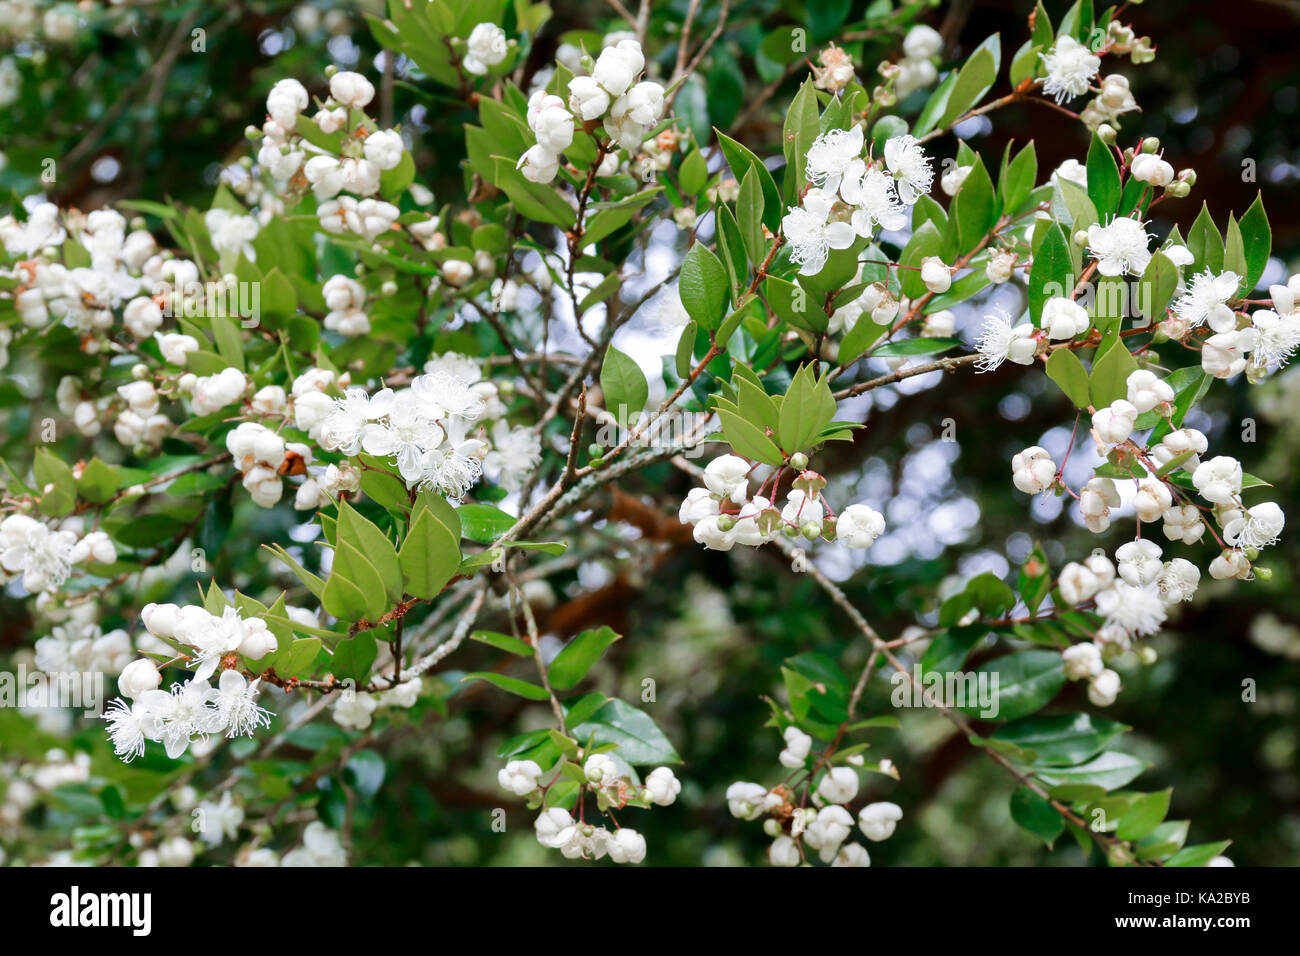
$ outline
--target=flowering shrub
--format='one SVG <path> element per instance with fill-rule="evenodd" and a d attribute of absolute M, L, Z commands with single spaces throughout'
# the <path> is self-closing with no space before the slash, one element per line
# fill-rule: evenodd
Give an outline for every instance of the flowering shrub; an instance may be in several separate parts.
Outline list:
<path fill-rule="evenodd" d="M 0 578 L 33 617 L 34 666 L 49 689 L 66 676 L 84 696 L 105 673 L 117 690 L 98 717 L 39 715 L 42 735 L 78 734 L 74 756 L 33 743 L 10 754 L 4 824 L 16 825 L 43 793 L 78 785 L 103 803 L 59 848 L 99 862 L 341 865 L 351 850 L 338 835 L 353 792 L 371 799 L 385 784 L 379 739 L 420 733 L 483 694 L 517 699 L 521 718 L 494 748 L 501 805 L 526 804 L 537 842 L 569 859 L 655 860 L 635 812 L 673 806 L 681 793 L 762 825 L 772 865 L 869 866 L 869 849 L 908 825 L 909 807 L 874 797 L 901 772 L 887 752 L 907 714 L 861 712 L 873 678 L 933 709 L 1007 774 L 1010 817 L 1050 847 L 1064 834 L 1116 864 L 1198 865 L 1221 860 L 1226 841 L 1168 816 L 1171 791 L 1133 789 L 1145 763 L 1114 742 L 1125 726 L 1101 715 L 1155 656 L 1148 643 L 1210 577 L 1251 589 L 1286 522 L 1267 485 L 1186 420 L 1220 380 L 1268 381 L 1300 345 L 1300 275 L 1257 294 L 1272 248 L 1262 198 L 1237 217 L 1204 207 L 1188 233 L 1152 234 L 1153 210 L 1193 195 L 1195 172 L 1175 169 L 1143 126 L 1125 73 L 1156 54 L 1113 10 L 1079 2 L 1054 21 L 1040 4 L 1012 53 L 995 34 L 955 62 L 913 5 L 867 14 L 891 51 L 878 65 L 827 42 L 785 112 L 780 157 L 693 122 L 701 66 L 722 33 L 685 20 L 677 41 L 662 47 L 644 28 L 562 37 L 553 62 L 538 68 L 545 4 L 414 0 L 367 19 L 375 41 L 428 84 L 474 107 L 477 121 L 437 136 L 464 136 L 464 194 L 437 198 L 422 184 L 410 133 L 377 106 L 379 77 L 360 69 L 279 78 L 247 132 L 250 155 L 225 167 L 208 209 L 147 197 L 85 212 L 28 195 L 1 220 L 0 340 L 27 416 L 10 419 L 27 442 L 0 475 Z M 549 582 L 601 553 L 653 562 L 655 535 L 676 514 L 680 536 L 704 550 L 773 556 L 853 630 L 854 668 L 814 646 L 771 666 L 770 777 L 691 793 L 691 757 L 660 728 L 653 693 L 609 695 L 595 685 L 637 635 L 557 619 Z M 836 445 L 872 441 L 860 415 L 872 392 L 943 373 L 1050 380 L 1041 402 L 1072 434 L 1016 453 L 999 495 L 1028 509 L 1036 496 L 1067 499 L 1097 545 L 1053 566 L 1037 544 L 1012 579 L 987 571 L 932 587 L 913 628 L 884 635 L 841 585 L 847 567 L 888 576 L 891 559 L 872 555 L 893 524 L 880 499 L 836 475 Z M 988 156 L 956 134 L 1018 102 L 1066 113 L 1078 123 L 1079 158 L 1040 171 L 1034 141 Z M 676 471 L 690 488 L 673 501 L 618 490 L 645 475 L 662 489 Z M 600 523 L 606 495 L 619 495 L 630 537 Z M 632 332 L 648 313 L 659 316 L 653 356 Z"/>

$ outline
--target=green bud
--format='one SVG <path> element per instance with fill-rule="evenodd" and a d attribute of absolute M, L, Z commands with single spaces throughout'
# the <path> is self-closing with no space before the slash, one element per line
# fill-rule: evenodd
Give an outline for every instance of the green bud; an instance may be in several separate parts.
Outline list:
<path fill-rule="evenodd" d="M 820 537 L 822 528 L 820 523 L 810 521 L 801 526 L 801 532 L 805 538 L 811 541 Z"/>
<path fill-rule="evenodd" d="M 1270 568 L 1262 567 L 1254 567 L 1253 570 L 1255 576 L 1262 581 L 1267 581 L 1271 580 L 1273 573 Z"/>
<path fill-rule="evenodd" d="M 797 452 L 789 458 L 789 463 L 792 468 L 802 471 L 808 467 L 809 461 L 807 455 L 801 452 Z"/>
<path fill-rule="evenodd" d="M 1143 139 L 1141 147 L 1143 153 L 1150 154 L 1154 154 L 1158 152 L 1160 148 L 1160 140 L 1156 137 L 1147 137 Z"/>

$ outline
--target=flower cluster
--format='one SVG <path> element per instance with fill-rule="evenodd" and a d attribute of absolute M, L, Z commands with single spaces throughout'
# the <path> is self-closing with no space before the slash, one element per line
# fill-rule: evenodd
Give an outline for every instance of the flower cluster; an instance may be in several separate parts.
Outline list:
<path fill-rule="evenodd" d="M 646 855 L 646 840 L 637 830 L 616 825 L 614 830 L 586 822 L 581 813 L 576 821 L 569 811 L 561 807 L 543 808 L 534 823 L 536 838 L 543 846 L 559 850 L 565 858 L 598 860 L 607 855 L 615 863 L 641 863 Z M 588 755 L 581 767 L 582 782 L 578 798 L 580 802 L 590 793 L 602 813 L 630 805 L 644 808 L 672 805 L 680 792 L 681 785 L 670 768 L 661 766 L 653 770 L 641 785 L 621 771 L 619 763 L 604 750 Z M 498 781 L 502 788 L 515 795 L 530 798 L 530 806 L 541 806 L 550 787 L 560 775 L 547 784 L 541 782 L 544 772 L 539 764 L 530 759 L 509 761 L 498 773 Z"/>
<path fill-rule="evenodd" d="M 798 773 L 807 770 L 807 786 L 817 779 L 808 797 L 800 801 L 795 792 L 799 788 L 783 783 L 769 789 L 757 783 L 738 781 L 729 786 L 725 795 L 731 815 L 746 822 L 764 818 L 764 832 L 774 839 L 767 854 L 773 866 L 790 867 L 808 863 L 809 850 L 815 851 L 820 861 L 835 867 L 870 866 L 870 855 L 864 846 L 849 841 L 856 819 L 848 807 L 858 795 L 860 784 L 858 768 L 864 763 L 859 754 L 847 758 L 850 765 L 822 768 L 810 760 L 813 738 L 792 724 L 783 730 L 784 748 L 779 755 L 780 764 Z M 901 807 L 891 802 L 871 802 L 858 809 L 856 827 L 872 843 L 889 839 L 903 815 Z M 889 774 L 893 767 L 883 760 L 879 769 Z"/>
<path fill-rule="evenodd" d="M 704 486 L 691 489 L 679 510 L 679 520 L 694 527 L 693 536 L 697 542 L 712 550 L 729 551 L 736 544 L 757 547 L 776 538 L 779 533 L 791 538 L 835 540 L 852 549 L 868 549 L 885 530 L 885 520 L 880 513 L 863 504 L 849 505 L 837 516 L 821 494 L 826 482 L 818 473 L 801 468 L 787 496 L 785 506 L 779 509 L 762 493 L 769 479 L 762 480 L 757 495 L 749 496 L 749 478 L 758 466 L 739 456 L 729 454 L 713 459 L 705 469 Z M 779 472 L 771 474 L 774 492 Z"/>
<path fill-rule="evenodd" d="M 630 153 L 637 151 L 664 114 L 665 92 L 662 86 L 650 80 L 636 80 L 645 68 L 645 57 L 636 39 L 622 38 L 606 46 L 591 65 L 590 72 L 574 76 L 568 84 L 568 100 L 540 89 L 534 92 L 528 103 L 527 120 L 537 142 L 520 157 L 517 165 L 528 180 L 540 183 L 551 183 L 558 171 L 561 154 L 571 146 L 577 125 L 591 132 L 599 121 L 611 143 L 605 151 L 612 154 L 615 146 Z"/>
<path fill-rule="evenodd" d="M 848 249 L 858 237 L 871 237 L 877 228 L 899 229 L 907 224 L 909 208 L 932 187 L 933 174 L 928 157 L 914 137 L 903 135 L 890 138 L 885 142 L 883 163 L 863 156 L 864 132 L 859 125 L 846 130 L 833 130 L 818 136 L 807 152 L 806 176 L 810 185 L 804 192 L 799 206 L 791 207 L 782 222 L 782 230 L 790 249 L 791 258 L 800 265 L 801 275 L 816 275 L 824 266 L 830 251 Z"/>
<path fill-rule="evenodd" d="M 60 588 L 67 579 L 74 565 L 89 563 L 108 565 L 116 561 L 116 548 L 106 532 L 95 530 L 82 534 L 72 529 L 80 526 L 80 519 L 72 518 L 65 522 L 66 526 L 54 527 L 25 514 L 13 513 L 0 521 L 0 583 L 8 580 L 10 575 L 20 575 L 23 587 L 31 595 Z"/>

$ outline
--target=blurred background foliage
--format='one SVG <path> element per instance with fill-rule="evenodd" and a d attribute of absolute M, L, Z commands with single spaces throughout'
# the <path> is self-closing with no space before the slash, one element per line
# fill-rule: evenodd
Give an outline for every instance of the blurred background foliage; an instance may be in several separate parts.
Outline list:
<path fill-rule="evenodd" d="M 385 62 L 365 23 L 364 12 L 383 13 L 375 3 L 168 2 L 0 4 L 0 92 L 17 92 L 0 112 L 1 190 L 45 191 L 62 204 L 88 209 L 128 197 L 171 198 L 205 207 L 222 167 L 247 152 L 242 129 L 263 116 L 265 93 L 276 79 L 293 75 L 319 94 L 327 62 L 383 76 L 383 109 L 413 134 L 420 178 L 442 202 L 464 202 L 463 142 L 451 133 L 474 118 L 472 106 L 401 61 Z M 648 501 L 680 501 L 690 482 L 661 465 L 592 504 L 593 521 L 574 547 L 595 556 L 560 577 L 542 627 L 561 634 L 607 622 L 626 636 L 597 667 L 598 689 L 645 703 L 687 761 L 679 803 L 639 818 L 656 862 L 690 865 L 758 862 L 768 842 L 758 827 L 731 819 L 721 793 L 732 780 L 779 780 L 777 732 L 763 727 L 785 657 L 814 647 L 860 668 L 865 650 L 843 618 L 774 552 L 706 553 Z M 932 620 L 939 596 L 980 570 L 1010 573 L 1041 539 L 1054 566 L 1120 539 L 1088 535 L 1057 499 L 1032 505 L 1011 488 L 1007 460 L 1027 444 L 1060 445 L 1068 435 L 1071 409 L 1045 377 L 1007 366 L 995 374 L 915 380 L 875 392 L 851 410 L 868 428 L 814 464 L 832 479 L 831 494 L 879 507 L 891 526 L 864 566 L 827 567 L 884 635 Z M 1194 839 L 1233 838 L 1228 855 L 1241 865 L 1300 862 L 1300 580 L 1300 543 L 1292 532 L 1267 556 L 1272 578 L 1235 586 L 1210 581 L 1154 645 L 1161 657 L 1153 667 L 1125 671 L 1125 691 L 1108 715 L 1134 727 L 1124 746 L 1152 763 L 1142 789 L 1175 786 L 1171 818 L 1192 818 Z M 1152 231 L 1187 230 L 1204 199 L 1220 222 L 1264 193 L 1276 244 L 1266 283 L 1300 270 L 1300 58 L 1300 3 L 1246 0 L 1231 5 L 1197 1 L 1129 5 L 1121 17 L 1159 44 L 1156 63 L 1127 72 L 1143 112 L 1126 120 L 1124 136 L 1158 135 L 1174 168 L 1195 167 L 1199 179 L 1190 199 L 1162 204 Z M 547 721 L 543 707 L 449 685 L 445 708 L 418 707 L 376 741 L 383 786 L 367 759 L 320 783 L 320 814 L 345 829 L 355 863 L 561 863 L 532 839 L 529 812 L 505 799 L 495 782 L 499 741 Z M 1069 839 L 1050 852 L 1010 822 L 1006 804 L 1014 782 L 929 712 L 905 713 L 902 730 L 877 732 L 871 755 L 895 760 L 902 781 L 872 776 L 867 796 L 899 803 L 907 814 L 894 839 L 870 847 L 876 864 L 1071 864 L 1083 858 Z M 678 100 L 678 113 L 698 130 L 725 128 L 762 156 L 779 156 L 782 113 L 808 65 L 776 59 L 764 42 L 776 26 L 802 24 L 810 31 L 810 55 L 830 39 L 850 50 L 865 85 L 880 58 L 897 58 L 901 30 L 862 28 L 892 4 L 859 0 L 702 3 L 699 29 L 712 30 L 725 10 L 722 38 Z M 1300 476 L 1300 371 L 1290 369 L 1262 387 L 1219 386 L 1186 423 L 1207 432 L 1214 452 L 1242 458 L 1251 471 L 1277 483 L 1273 497 L 1294 515 Z M 1086 152 L 1086 131 L 1063 115 L 1021 104 L 961 131 L 979 151 L 999 156 L 1008 140 L 1036 139 L 1041 170 Z M 1022 0 L 896 5 L 902 23 L 916 10 L 945 36 L 945 61 L 956 61 L 992 32 L 1018 47 L 1030 5 Z M 609 5 L 585 0 L 557 3 L 524 69 L 544 69 L 565 31 L 621 29 Z M 669 73 L 688 0 L 654 3 L 648 52 Z M 284 757 L 301 760 L 339 730 L 328 723 L 301 733 Z M 237 512 L 231 536 L 276 534 L 256 508 Z M 76 12 L 77 30 L 46 37 L 39 17 L 53 7 Z M 870 686 L 861 713 L 890 713 L 889 684 L 883 675 Z M 10 651 L 34 638 L 9 625 L 1 637 Z M 1068 686 L 1058 708 L 1086 706 L 1079 684 Z M 640 560 L 647 538 L 665 544 L 652 565 Z M 506 807 L 507 837 L 493 831 L 493 808 Z M 488 659 L 479 647 L 457 665 L 471 671 Z M 18 7 L 37 9 L 35 27 L 14 20 Z M 956 152 L 951 136 L 936 144 L 940 158 Z M 1242 702 L 1244 681 L 1254 682 L 1256 700 Z"/>

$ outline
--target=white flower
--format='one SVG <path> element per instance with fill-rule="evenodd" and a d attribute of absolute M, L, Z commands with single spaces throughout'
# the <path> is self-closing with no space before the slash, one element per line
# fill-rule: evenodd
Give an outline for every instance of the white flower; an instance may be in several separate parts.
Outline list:
<path fill-rule="evenodd" d="M 1150 236 L 1146 233 L 1143 222 L 1127 217 L 1117 217 L 1107 225 L 1093 224 L 1088 229 L 1089 254 L 1098 261 L 1098 271 L 1104 276 L 1119 276 L 1127 273 L 1140 276 L 1146 268 L 1151 258 L 1149 247 Z"/>
<path fill-rule="evenodd" d="M 225 209 L 215 208 L 205 213 L 204 220 L 214 247 L 219 254 L 224 253 L 234 256 L 242 252 L 245 258 L 251 261 L 256 260 L 256 254 L 251 243 L 257 236 L 260 230 L 260 225 L 255 217 L 247 215 L 237 215 Z"/>
<path fill-rule="evenodd" d="M 1087 332 L 1091 324 L 1087 311 L 1075 301 L 1064 297 L 1053 297 L 1044 304 L 1042 313 L 1041 324 L 1050 339 L 1070 339 Z"/>
<path fill-rule="evenodd" d="M 573 116 L 564 106 L 563 101 L 557 96 L 546 94 L 542 91 L 537 91 L 530 101 L 528 112 L 528 121 L 536 137 L 537 144 L 550 154 L 560 154 L 572 144 L 575 126 Z"/>
<path fill-rule="evenodd" d="M 714 459 L 706 468 L 703 479 L 706 487 L 711 493 L 730 500 L 738 504 L 743 504 L 747 499 L 748 474 L 752 468 L 749 462 L 739 456 L 727 454 Z"/>
<path fill-rule="evenodd" d="M 295 127 L 298 115 L 307 108 L 309 101 L 308 93 L 301 83 L 293 79 L 283 79 L 274 84 L 267 98 L 267 112 L 274 121 L 286 129 L 291 130 Z"/>
<path fill-rule="evenodd" d="M 534 429 L 524 426 L 511 427 L 503 418 L 494 423 L 491 435 L 492 447 L 485 457 L 483 463 L 483 472 L 487 478 L 508 491 L 515 491 L 521 488 L 525 480 L 541 459 L 541 441 Z"/>
<path fill-rule="evenodd" d="M 558 172 L 559 166 L 559 159 L 558 155 L 549 151 L 539 143 L 531 147 L 523 153 L 517 163 L 517 167 L 525 178 L 530 181 L 543 184 L 553 181 Z M 455 285 L 459 285 L 464 283 L 451 282 Z"/>
<path fill-rule="evenodd" d="M 836 519 L 836 539 L 848 547 L 856 549 L 869 548 L 885 529 L 885 519 L 881 514 L 868 506 L 861 504 L 854 504 L 846 507 Z"/>
<path fill-rule="evenodd" d="M 12 514 L 0 522 L 0 566 L 12 573 L 22 573 L 23 588 L 31 594 L 60 587 L 69 575 L 76 535 L 69 531 L 51 531 L 47 526 L 24 515 Z"/>
<path fill-rule="evenodd" d="M 647 130 L 660 120 L 665 106 L 665 91 L 661 85 L 652 81 L 642 81 L 634 86 L 625 94 L 617 98 L 610 108 L 611 117 L 616 119 L 626 117 Z"/>
<path fill-rule="evenodd" d="M 728 551 L 736 544 L 736 534 L 735 525 L 724 530 L 720 525 L 720 519 L 725 516 L 711 515 L 701 519 L 694 524 L 693 537 L 696 542 L 711 550 Z"/>
<path fill-rule="evenodd" d="M 1106 620 L 1107 625 L 1114 625 L 1133 637 L 1156 633 L 1166 618 L 1166 612 L 1157 587 L 1137 587 L 1122 581 L 1116 581 L 1112 586 L 1098 593 L 1096 597 L 1097 612 Z"/>
<path fill-rule="evenodd" d="M 604 786 L 609 786 L 615 784 L 620 776 L 617 764 L 608 754 L 600 753 L 588 757 L 583 766 L 584 775 L 588 781 Z"/>
<path fill-rule="evenodd" d="M 839 187 L 839 193 L 842 199 L 854 207 L 849 222 L 858 236 L 871 237 L 877 225 L 884 229 L 895 230 L 905 227 L 908 222 L 908 215 L 899 200 L 892 179 L 880 169 L 869 167 L 860 159 L 849 164 Z"/>
<path fill-rule="evenodd" d="M 1157 586 L 1163 600 L 1170 605 L 1190 600 L 1194 595 L 1199 585 L 1201 575 L 1199 570 L 1195 565 L 1183 558 L 1175 558 L 1165 565 L 1157 582 Z"/>
<path fill-rule="evenodd" d="M 1039 446 L 1031 446 L 1012 457 L 1013 483 L 1016 488 L 1027 494 L 1038 494 L 1048 489 L 1054 484 L 1056 476 L 1056 466 L 1049 453 Z"/>
<path fill-rule="evenodd" d="M 850 843 L 842 846 L 831 863 L 831 867 L 870 867 L 870 857 L 868 851 L 859 844 Z"/>
<path fill-rule="evenodd" d="M 1008 314 L 1002 312 L 986 316 L 974 346 L 981 357 L 974 363 L 979 372 L 993 371 L 1007 361 L 1022 365 L 1032 365 L 1039 343 L 1033 338 L 1034 328 L 1028 323 L 1014 325 Z"/>
<path fill-rule="evenodd" d="M 244 373 L 234 368 L 227 368 L 214 375 L 199 378 L 195 384 L 192 396 L 192 406 L 195 414 L 201 416 L 211 414 L 237 401 L 244 391 L 247 383 Z"/>
<path fill-rule="evenodd" d="M 206 680 L 197 679 L 181 684 L 173 684 L 170 694 L 160 691 L 146 692 L 141 698 L 161 721 L 160 736 L 169 759 L 176 759 L 187 750 L 192 738 L 196 736 L 203 738 L 221 727 L 221 714 L 210 704 L 218 692 L 209 686 Z"/>
<path fill-rule="evenodd" d="M 812 524 L 820 529 L 824 520 L 824 506 L 820 500 L 809 498 L 802 489 L 792 489 L 787 496 L 787 502 L 781 513 L 781 518 L 785 523 L 802 529 Z"/>
<path fill-rule="evenodd" d="M 810 751 L 813 738 L 796 727 L 792 725 L 786 728 L 783 735 L 786 745 L 779 755 L 779 761 L 782 766 L 792 769 L 802 767 Z"/>
<path fill-rule="evenodd" d="M 1250 560 L 1240 550 L 1226 549 L 1211 562 L 1209 569 L 1210 576 L 1217 580 L 1223 580 L 1235 578 L 1245 580 L 1250 578 L 1252 569 Z"/>
<path fill-rule="evenodd" d="M 467 52 L 462 62 L 464 69 L 471 74 L 484 75 L 490 67 L 498 65 L 506 58 L 509 49 L 506 35 L 503 29 L 495 24 L 484 22 L 476 25 L 467 39 Z"/>
<path fill-rule="evenodd" d="M 1060 179 L 1067 180 L 1086 189 L 1087 185 L 1087 174 L 1086 167 L 1075 159 L 1071 158 L 1066 160 L 1052 172 L 1051 179 L 1054 184 Z"/>
<path fill-rule="evenodd" d="M 863 147 L 863 128 L 855 125 L 849 130 L 834 130 L 818 135 L 808 150 L 806 158 L 806 176 L 808 181 L 830 193 L 837 192 L 846 171 L 852 162 L 861 158 Z"/>
<path fill-rule="evenodd" d="M 188 335 L 177 333 L 170 333 L 159 335 L 155 333 L 155 337 L 157 341 L 164 360 L 171 364 L 181 367 L 185 366 L 187 353 L 198 350 L 198 343 L 196 339 Z"/>
<path fill-rule="evenodd" d="M 591 76 L 575 76 L 569 83 L 569 108 L 584 121 L 591 121 L 604 115 L 609 108 L 611 101 L 609 93 Z"/>
<path fill-rule="evenodd" d="M 707 488 L 696 487 L 690 489 L 679 510 L 679 521 L 685 524 L 694 524 L 706 518 L 719 515 L 719 503 Z"/>
<path fill-rule="evenodd" d="M 1092 416 L 1092 428 L 1099 441 L 1105 444 L 1112 444 L 1127 441 L 1135 426 L 1138 410 L 1126 400 L 1118 399 L 1110 405 L 1095 412 Z"/>
<path fill-rule="evenodd" d="M 1088 698 L 1095 706 L 1104 707 L 1113 704 L 1121 688 L 1120 678 L 1116 672 L 1110 669 L 1105 669 L 1091 680 L 1088 691 Z"/>
<path fill-rule="evenodd" d="M 1172 494 L 1167 486 L 1159 479 L 1149 476 L 1139 482 L 1133 504 L 1138 519 L 1143 522 L 1153 523 L 1162 519 L 1164 514 L 1172 505 Z"/>
<path fill-rule="evenodd" d="M 218 846 L 225 838 L 234 839 L 237 835 L 239 827 L 243 822 L 245 815 L 242 807 L 234 804 L 232 795 L 228 789 L 222 795 L 220 802 L 201 801 L 195 811 L 196 818 L 199 822 L 201 840 L 211 846 Z"/>
<path fill-rule="evenodd" d="M 1110 525 L 1109 514 L 1111 508 L 1120 506 L 1120 497 L 1112 479 L 1094 476 L 1085 485 L 1080 494 L 1079 503 L 1080 513 L 1084 519 L 1085 526 L 1094 533 L 1104 532 Z M 1105 587 L 1107 582 L 1103 581 L 1101 586 Z"/>
<path fill-rule="evenodd" d="M 123 669 L 117 680 L 119 692 L 125 697 L 134 699 L 146 692 L 158 688 L 161 681 L 161 676 L 157 667 L 151 660 L 141 658 L 134 661 Z"/>
<path fill-rule="evenodd" d="M 1170 541 L 1193 544 L 1200 540 L 1205 530 L 1205 525 L 1200 516 L 1199 510 L 1193 504 L 1167 509 L 1163 515 L 1163 531 Z"/>
<path fill-rule="evenodd" d="M 952 283 L 952 271 L 939 256 L 929 256 L 922 259 L 921 272 L 921 278 L 928 291 L 934 294 L 941 294 L 948 291 Z"/>
<path fill-rule="evenodd" d="M 1104 668 L 1101 652 L 1095 643 L 1080 643 L 1072 645 L 1063 651 L 1064 668 L 1066 676 L 1071 680 L 1090 679 L 1100 675 Z"/>
<path fill-rule="evenodd" d="M 565 844 L 572 838 L 573 832 L 576 828 L 573 820 L 569 813 L 561 808 L 557 807 L 543 810 L 534 823 L 536 838 L 542 845 L 551 848 L 559 848 Z"/>
<path fill-rule="evenodd" d="M 856 237 L 855 229 L 849 222 L 829 221 L 835 197 L 816 188 L 809 188 L 800 207 L 791 207 L 782 222 L 782 230 L 790 247 L 791 259 L 801 265 L 800 274 L 815 275 L 821 271 L 831 250 L 849 249 Z"/>
<path fill-rule="evenodd" d="M 894 177 L 900 200 L 909 206 L 915 203 L 920 195 L 929 193 L 933 180 L 933 171 L 921 145 L 910 135 L 900 135 L 887 140 L 884 149 L 885 164 Z"/>
<path fill-rule="evenodd" d="M 917 24 L 910 28 L 903 41 L 903 49 L 905 56 L 911 59 L 926 59 L 938 55 L 942 48 L 942 36 L 930 26 L 923 24 Z"/>
<path fill-rule="evenodd" d="M 1226 522 L 1223 529 L 1225 541 L 1239 550 L 1246 549 L 1261 549 L 1276 543 L 1284 527 L 1285 517 L 1280 507 L 1274 502 L 1264 502 L 1238 512 L 1237 516 Z"/>
<path fill-rule="evenodd" d="M 1101 586 L 1095 574 L 1084 565 L 1076 562 L 1069 562 L 1062 570 L 1058 580 L 1058 585 L 1063 599 L 1070 604 L 1079 604 L 1092 598 Z"/>
<path fill-rule="evenodd" d="M 739 781 L 730 785 L 725 794 L 730 813 L 736 818 L 746 820 L 754 820 L 764 812 L 768 790 L 757 783 Z"/>
<path fill-rule="evenodd" d="M 817 788 L 817 793 L 825 802 L 833 804 L 842 804 L 851 801 L 857 793 L 859 785 L 858 773 L 850 767 L 836 767 L 830 769 L 823 777 Z"/>
<path fill-rule="evenodd" d="M 774 840 L 769 849 L 769 860 L 773 866 L 782 867 L 796 867 L 801 862 L 797 844 L 790 836 L 781 835 Z"/>
<path fill-rule="evenodd" d="M 840 847 L 852 831 L 853 818 L 847 809 L 837 804 L 818 811 L 816 816 L 804 831 L 804 840 L 810 848 L 820 851 L 819 855 L 823 862 L 829 863 L 835 858 Z M 848 768 L 835 768 L 839 770 L 848 770 Z"/>
<path fill-rule="evenodd" d="M 904 816 L 900 806 L 891 802 L 874 802 L 863 807 L 858 814 L 858 825 L 864 835 L 874 842 L 880 842 L 888 838 L 894 833 L 896 824 Z"/>
<path fill-rule="evenodd" d="M 1117 549 L 1116 554 L 1119 575 L 1123 580 L 1136 587 L 1144 587 L 1155 582 L 1163 570 L 1161 547 L 1149 540 L 1136 540 L 1125 543 Z"/>
<path fill-rule="evenodd" d="M 1173 403 L 1175 396 L 1172 387 L 1150 370 L 1140 369 L 1130 374 L 1126 382 L 1128 401 L 1135 406 L 1139 413 L 1144 413 L 1164 404 Z"/>
<path fill-rule="evenodd" d="M 1270 310 L 1259 310 L 1251 314 L 1251 321 L 1254 334 L 1254 361 L 1265 366 L 1273 363 L 1286 364 L 1300 344 L 1300 315 L 1293 314 L 1280 315 Z"/>
<path fill-rule="evenodd" d="M 92 531 L 84 536 L 73 548 L 69 560 L 76 565 L 89 560 L 101 564 L 113 564 L 117 558 L 116 548 L 106 532 L 100 531 Z"/>
<path fill-rule="evenodd" d="M 153 299 L 145 296 L 140 296 L 129 301 L 123 311 L 123 321 L 128 331 L 137 339 L 146 339 L 153 335 L 162 325 L 163 317 L 161 309 Z"/>
<path fill-rule="evenodd" d="M 1254 346 L 1255 338 L 1254 328 L 1218 333 L 1209 337 L 1202 345 L 1202 368 L 1205 373 L 1221 379 L 1231 378 L 1240 373 L 1246 366 L 1246 356 Z"/>
<path fill-rule="evenodd" d="M 629 828 L 623 827 L 616 830 L 612 838 L 607 841 L 606 848 L 611 860 L 616 863 L 627 863 L 638 864 L 644 860 L 646 853 L 646 844 L 644 836 Z"/>
<path fill-rule="evenodd" d="M 329 79 L 330 96 L 345 107 L 363 109 L 373 99 L 375 92 L 373 84 L 361 74 L 350 71 L 340 71 Z"/>
<path fill-rule="evenodd" d="M 1243 475 L 1241 464 L 1235 459 L 1228 456 L 1219 456 L 1202 463 L 1195 469 L 1192 475 L 1193 484 L 1206 500 L 1216 504 L 1229 504 L 1233 502 L 1241 490 Z"/>
<path fill-rule="evenodd" d="M 108 736 L 114 748 L 114 753 L 126 763 L 144 754 L 146 741 L 157 738 L 160 731 L 160 722 L 151 706 L 150 695 L 158 695 L 163 698 L 168 698 L 166 692 L 154 690 L 142 692 L 140 700 L 130 705 L 118 698 L 109 704 L 102 716 L 108 723 Z"/>
<path fill-rule="evenodd" d="M 974 168 L 970 164 L 961 166 L 955 166 L 951 168 L 940 177 L 941 190 L 948 196 L 956 196 L 967 177 Z"/>
<path fill-rule="evenodd" d="M 1129 169 L 1134 179 L 1156 187 L 1168 186 L 1173 180 L 1175 176 L 1175 171 L 1172 165 L 1158 156 L 1153 154 L 1141 153 L 1134 157 Z"/>
<path fill-rule="evenodd" d="M 524 796 L 534 791 L 538 786 L 538 779 L 544 771 L 534 760 L 511 760 L 498 773 L 498 782 L 502 788 L 518 796 Z"/>
<path fill-rule="evenodd" d="M 670 768 L 661 766 L 652 771 L 645 780 L 645 787 L 646 797 L 653 803 L 660 806 L 667 806 L 673 804 L 681 790 L 681 785 Z"/>
<path fill-rule="evenodd" d="M 1216 332 L 1230 332 L 1236 328 L 1236 315 L 1226 303 L 1236 296 L 1242 277 L 1230 271 L 1215 275 L 1207 270 L 1194 276 L 1185 293 L 1176 300 L 1171 307 L 1172 311 L 1192 329 L 1206 323 Z"/>
<path fill-rule="evenodd" d="M 1043 82 L 1043 93 L 1053 96 L 1058 104 L 1074 98 L 1088 91 L 1091 80 L 1099 73 L 1101 60 L 1092 51 L 1069 35 L 1062 35 L 1048 52 L 1040 53 L 1047 75 Z"/>
<path fill-rule="evenodd" d="M 622 95 L 632 84 L 635 78 L 644 69 L 644 56 L 638 43 L 631 39 L 619 41 L 615 46 L 607 47 L 602 50 L 593 67 L 592 76 L 595 81 L 613 96 Z"/>
<path fill-rule="evenodd" d="M 380 130 L 370 134 L 364 141 L 364 152 L 367 160 L 381 170 L 389 170 L 395 168 L 400 162 L 405 149 L 401 136 L 394 130 Z"/>

